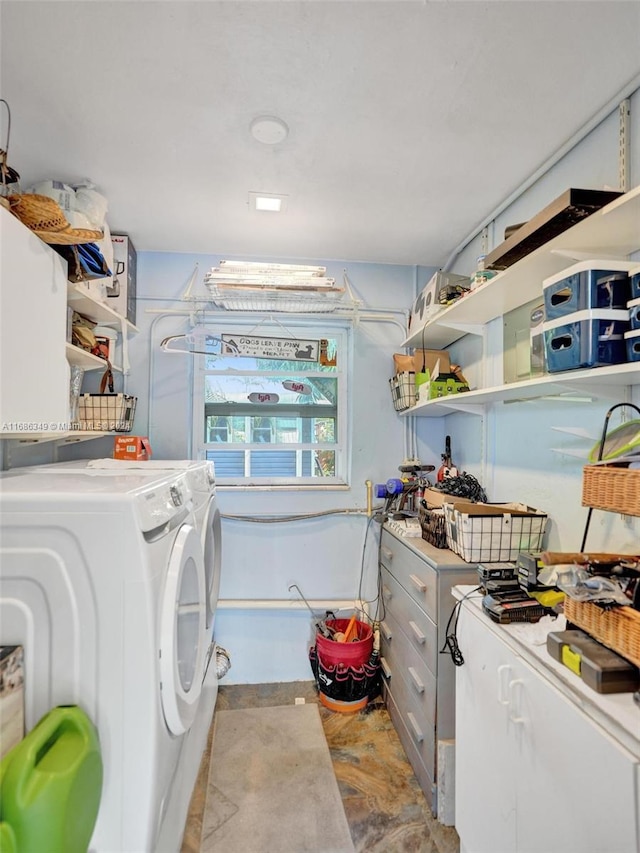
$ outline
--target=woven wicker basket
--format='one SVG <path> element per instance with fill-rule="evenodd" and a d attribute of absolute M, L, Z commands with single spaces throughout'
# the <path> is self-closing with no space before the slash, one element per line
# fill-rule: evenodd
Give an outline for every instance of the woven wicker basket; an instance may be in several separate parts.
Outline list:
<path fill-rule="evenodd" d="M 640 469 L 633 469 L 612 465 L 584 466 L 583 473 L 583 481 L 582 504 L 593 508 L 617 512 L 628 515 L 640 516 Z"/>
<path fill-rule="evenodd" d="M 588 602 L 577 602 L 566 595 L 564 606 L 564 612 L 568 622 L 575 624 L 604 645 L 616 652 L 640 668 L 640 612 L 629 606 L 615 607 L 609 611 Z"/>

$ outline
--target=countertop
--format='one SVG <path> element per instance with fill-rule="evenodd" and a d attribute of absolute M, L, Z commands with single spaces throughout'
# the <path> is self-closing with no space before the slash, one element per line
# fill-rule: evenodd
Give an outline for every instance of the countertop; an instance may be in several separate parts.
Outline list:
<path fill-rule="evenodd" d="M 580 677 L 551 657 L 546 648 L 546 635 L 552 631 L 561 631 L 566 629 L 566 618 L 560 615 L 556 619 L 546 616 L 536 624 L 519 623 L 502 625 L 494 622 L 483 612 L 481 606 L 482 594 L 476 591 L 476 587 L 459 585 L 452 589 L 452 594 L 458 601 L 468 595 L 463 606 L 467 608 L 486 624 L 487 628 L 507 644 L 511 650 L 543 676 L 636 757 L 640 761 L 640 705 L 635 702 L 631 692 L 623 693 L 601 694 L 587 686 Z M 461 647 L 462 654 L 473 653 Z"/>

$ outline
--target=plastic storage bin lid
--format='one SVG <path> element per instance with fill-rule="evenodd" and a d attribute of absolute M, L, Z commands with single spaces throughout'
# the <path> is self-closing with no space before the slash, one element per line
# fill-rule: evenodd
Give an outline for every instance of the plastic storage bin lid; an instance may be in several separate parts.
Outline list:
<path fill-rule="evenodd" d="M 574 274 L 585 271 L 590 271 L 596 269 L 627 272 L 630 276 L 635 267 L 640 272 L 640 266 L 637 265 L 635 261 L 630 261 L 611 259 L 592 259 L 594 260 L 583 261 L 566 268 L 560 272 L 543 280 L 543 289 L 548 287 Z"/>
<path fill-rule="evenodd" d="M 581 322 L 590 322 L 596 320 L 620 321 L 627 322 L 629 318 L 628 310 L 624 309 L 587 309 L 570 314 L 565 315 L 543 323 L 543 331 L 548 331 L 571 324 Z"/>

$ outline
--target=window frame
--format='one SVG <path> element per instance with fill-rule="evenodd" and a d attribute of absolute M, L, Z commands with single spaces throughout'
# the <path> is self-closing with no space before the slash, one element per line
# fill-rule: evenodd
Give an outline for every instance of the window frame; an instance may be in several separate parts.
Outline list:
<path fill-rule="evenodd" d="M 324 445 L 305 443 L 250 442 L 236 446 L 235 451 L 245 451 L 245 472 L 247 468 L 247 453 L 253 451 L 316 451 L 325 449 L 335 452 L 335 477 L 296 476 L 292 477 L 257 477 L 246 474 L 241 477 L 216 477 L 217 486 L 238 489 L 337 489 L 349 487 L 351 472 L 351 410 L 349 388 L 349 380 L 353 358 L 353 326 L 349 321 L 291 318 L 284 331 L 288 337 L 315 338 L 328 338 L 337 340 L 338 358 L 335 372 L 322 374 L 336 378 L 337 389 L 336 414 L 337 426 L 335 443 Z M 206 442 L 204 428 L 206 413 L 205 390 L 206 376 L 212 372 L 206 368 L 206 354 L 196 354 L 193 379 L 192 422 L 192 445 L 195 458 L 207 459 L 207 451 L 216 449 L 216 442 Z M 206 333 L 219 337 L 223 333 L 283 336 L 283 325 L 276 321 L 260 323 L 258 329 L 254 319 L 207 322 Z M 300 376 L 313 372 L 317 364 L 300 361 Z M 295 467 L 301 468 L 298 455 Z M 256 408 L 256 415 L 260 415 L 260 409 Z M 273 366 L 267 371 L 273 374 Z"/>

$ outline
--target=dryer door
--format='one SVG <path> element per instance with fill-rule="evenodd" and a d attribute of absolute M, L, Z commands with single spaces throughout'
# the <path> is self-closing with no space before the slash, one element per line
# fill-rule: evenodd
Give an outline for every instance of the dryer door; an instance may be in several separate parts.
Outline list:
<path fill-rule="evenodd" d="M 204 555 L 207 610 L 207 631 L 209 638 L 213 637 L 213 626 L 219 591 L 221 566 L 221 519 L 215 496 L 212 496 L 209 500 L 206 512 L 204 516 L 201 534 Z"/>
<path fill-rule="evenodd" d="M 163 711 L 168 728 L 174 735 L 180 735 L 189 729 L 197 711 L 202 682 L 205 649 L 204 645 L 206 609 L 205 574 L 201 542 L 193 526 L 184 523 L 177 534 L 171 554 L 168 567 L 161 613 L 160 660 L 161 694 Z"/>

